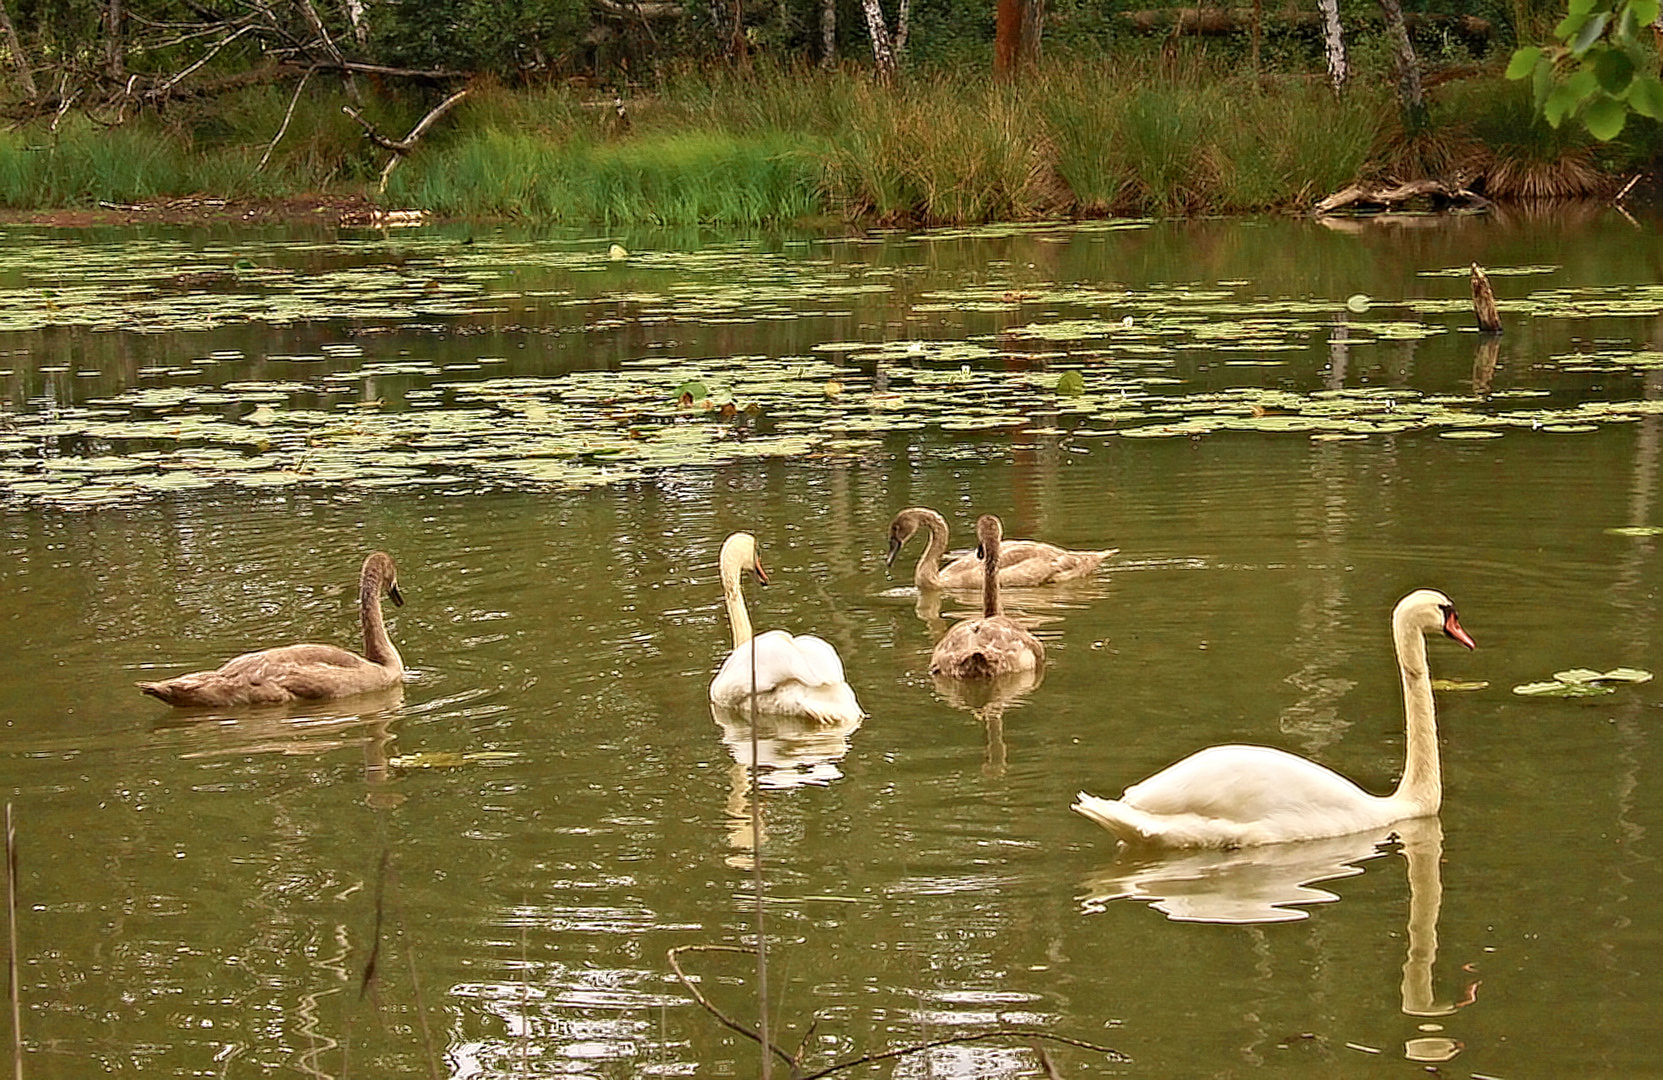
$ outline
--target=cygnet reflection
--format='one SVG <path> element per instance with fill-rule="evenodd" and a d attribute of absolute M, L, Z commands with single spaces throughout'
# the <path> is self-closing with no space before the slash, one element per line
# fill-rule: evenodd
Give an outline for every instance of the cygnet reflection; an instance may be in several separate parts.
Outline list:
<path fill-rule="evenodd" d="M 988 680 L 960 680 L 939 674 L 931 677 L 937 695 L 953 707 L 968 711 L 983 723 L 986 733 L 983 775 L 989 778 L 1002 777 L 1006 771 L 1007 757 L 1003 734 L 1003 716 L 1006 710 L 1017 704 L 1044 681 L 1044 667 L 1011 673 Z"/>
<path fill-rule="evenodd" d="M 758 787 L 764 790 L 785 790 L 809 785 L 826 786 L 843 775 L 837 764 L 848 752 L 851 736 L 862 722 L 858 719 L 824 723 L 795 716 L 758 714 L 754 740 Z M 750 794 L 753 739 L 750 720 L 743 712 L 711 705 L 712 716 L 721 729 L 722 742 L 735 762 L 730 767 L 730 791 L 726 807 L 729 818 L 729 844 L 738 854 L 728 859 L 730 865 L 749 866 L 756 839 L 752 834 Z"/>
<path fill-rule="evenodd" d="M 365 782 L 375 786 L 365 798 L 370 805 L 392 805 L 404 798 L 379 787 L 388 779 L 394 738 L 390 722 L 402 713 L 404 686 L 398 685 L 381 690 L 319 702 L 292 702 L 279 705 L 242 707 L 230 712 L 223 709 L 177 709 L 158 718 L 152 725 L 153 733 L 168 733 L 181 742 L 181 758 L 190 759 L 271 754 L 316 756 L 355 746 L 363 749 Z"/>

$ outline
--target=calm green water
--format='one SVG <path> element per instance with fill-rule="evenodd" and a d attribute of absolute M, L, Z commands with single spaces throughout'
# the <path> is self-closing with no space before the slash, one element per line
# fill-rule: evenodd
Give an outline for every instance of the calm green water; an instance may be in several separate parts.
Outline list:
<path fill-rule="evenodd" d="M 27 1075 L 755 1076 L 756 1050 L 690 1002 L 670 973 L 666 949 L 753 939 L 745 732 L 712 719 L 705 687 L 729 646 L 713 559 L 728 531 L 753 530 L 774 583 L 748 595 L 757 626 L 817 632 L 835 644 L 869 718 L 855 730 L 767 729 L 764 849 L 776 1022 L 811 1067 L 927 1038 L 1022 1026 L 1115 1047 L 1132 1060 L 1052 1046 L 1062 1075 L 1366 1077 L 1439 1076 L 1663 1077 L 1663 887 L 1657 681 L 1586 699 L 1522 699 L 1509 689 L 1571 667 L 1661 669 L 1658 538 L 1607 530 L 1660 524 L 1662 247 L 1655 226 L 1600 212 L 1573 218 L 1419 220 L 1342 232 L 1285 220 L 849 241 L 631 236 L 628 264 L 606 263 L 607 236 L 54 234 L 8 229 L 0 269 L 0 534 L 0 778 L 18 824 L 21 994 Z M 1479 650 L 1432 643 L 1433 676 L 1490 684 L 1440 695 L 1445 811 L 1372 859 L 1375 839 L 1144 865 L 1067 807 L 1079 788 L 1107 795 L 1209 742 L 1261 741 L 1309 755 L 1382 792 L 1403 762 L 1402 713 L 1386 621 L 1395 599 L 1418 585 L 1449 592 Z M 888 517 L 912 503 L 938 507 L 964 538 L 976 512 L 999 511 L 1009 534 L 1122 551 L 1094 581 L 1006 598 L 1038 621 L 1051 660 L 1042 685 L 1018 701 L 972 710 L 926 676 L 933 624 L 882 557 Z M 130 685 L 291 640 L 355 641 L 352 576 L 370 548 L 395 554 L 406 600 L 391 629 L 413 673 L 401 695 L 277 713 L 180 715 Z M 1273 418 L 1382 389 L 1407 422 L 1287 431 L 1180 425 L 1260 401 Z M 866 1075 L 1043 1076 L 1030 1039 L 949 1046 Z M 1485 398 L 1473 395 L 1474 365 L 1489 366 L 1459 307 L 1469 260 L 1529 272 L 1495 275 L 1509 321 Z M 736 1017 L 755 1018 L 752 961 L 689 953 L 704 994 Z M 691 375 L 767 408 L 724 421 L 668 402 Z M 697 425 L 721 432 L 657 460 L 635 450 Z M 538 458 L 523 442 L 596 439 L 604 451 Z M 1086 415 L 1049 388 L 1070 366 L 1086 374 Z M 448 442 L 421 449 L 399 425 L 421 417 Z M 360 994 L 381 897 L 376 980 Z M 1111 433 L 1150 425 L 1182 428 L 1169 438 Z M 582 430 L 527 432 L 574 412 Z"/>

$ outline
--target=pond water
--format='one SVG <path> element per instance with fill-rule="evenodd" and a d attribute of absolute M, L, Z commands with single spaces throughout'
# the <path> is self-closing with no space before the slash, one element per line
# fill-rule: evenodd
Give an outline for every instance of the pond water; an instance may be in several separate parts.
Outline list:
<path fill-rule="evenodd" d="M 774 1030 L 809 1070 L 915 1042 L 1016 1027 L 1114 1048 L 1043 1047 L 1061 1076 L 1663 1077 L 1661 682 L 1622 683 L 1597 696 L 1541 699 L 1511 692 L 1570 668 L 1662 670 L 1659 468 L 1663 461 L 1663 247 L 1656 224 L 1597 209 L 1549 215 L 1349 222 L 1128 222 L 856 237 L 540 234 L 455 227 L 386 235 L 5 229 L 0 256 L 0 779 L 17 823 L 20 999 L 28 1076 L 755 1076 L 756 1048 L 688 999 L 665 957 L 670 948 L 755 940 L 747 726 L 712 718 L 705 688 L 729 645 L 714 557 L 725 534 L 753 530 L 773 583 L 747 589 L 753 620 L 831 640 L 869 717 L 857 726 L 763 725 L 763 862 Z M 1446 795 L 1441 817 L 1339 842 L 1155 860 L 1131 856 L 1068 806 L 1079 789 L 1107 796 L 1198 747 L 1232 740 L 1280 745 L 1384 792 L 1403 765 L 1402 709 L 1387 620 L 1395 599 L 1421 585 L 1448 592 L 1479 649 L 1431 642 L 1432 675 L 1484 687 L 1438 693 Z M 907 565 L 883 566 L 888 518 L 915 503 L 937 507 L 964 541 L 977 512 L 1000 512 L 1008 534 L 1121 551 L 1091 580 L 1006 595 L 1047 643 L 1044 682 L 1014 700 L 976 703 L 926 675 L 932 639 L 968 602 L 915 596 Z M 291 710 L 171 711 L 131 687 L 261 646 L 309 640 L 355 645 L 354 574 L 376 547 L 396 556 L 405 603 L 390 624 L 412 674 L 401 693 Z M 956 1043 L 848 1075 L 1039 1077 L 1048 1067 L 1032 1037 Z M 715 1007 L 754 1023 L 755 961 L 741 954 L 689 952 L 680 961 Z M 1466 267 L 1490 266 L 1508 330 L 1497 344 L 1470 332 Z"/>

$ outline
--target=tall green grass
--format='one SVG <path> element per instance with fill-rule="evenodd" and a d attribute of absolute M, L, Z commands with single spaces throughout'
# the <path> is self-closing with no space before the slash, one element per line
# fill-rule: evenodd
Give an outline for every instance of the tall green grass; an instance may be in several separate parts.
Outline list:
<path fill-rule="evenodd" d="M 1338 100 L 1320 79 L 1252 77 L 1201 56 L 1055 60 L 1016 85 L 994 84 L 982 70 L 914 74 L 894 87 L 877 83 L 863 69 L 675 69 L 629 98 L 627 119 L 618 118 L 608 95 L 557 85 L 520 89 L 481 84 L 432 130 L 392 176 L 387 201 L 450 215 L 618 224 L 752 224 L 831 216 L 934 224 L 1077 214 L 1181 215 L 1297 208 L 1370 172 L 1389 171 L 1407 160 L 1387 82 L 1361 78 Z M 229 198 L 372 192 L 385 157 L 341 111 L 341 92 L 321 78 L 308 88 L 267 165 L 258 165 L 289 107 L 293 86 L 261 86 L 109 130 L 71 117 L 54 133 L 43 123 L 0 134 L 0 206 L 49 207 L 203 194 Z M 1528 101 L 1496 75 L 1440 87 L 1431 138 L 1412 148 L 1418 159 L 1538 163 L 1571 160 L 1577 169 L 1609 168 L 1583 145 L 1531 124 Z M 364 105 L 383 133 L 403 135 L 432 101 L 385 94 Z"/>

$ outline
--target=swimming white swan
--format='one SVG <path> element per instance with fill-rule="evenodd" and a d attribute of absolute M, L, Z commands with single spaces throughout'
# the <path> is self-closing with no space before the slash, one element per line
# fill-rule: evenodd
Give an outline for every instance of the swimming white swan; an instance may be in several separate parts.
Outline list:
<path fill-rule="evenodd" d="M 385 552 L 374 552 L 365 559 L 360 574 L 360 617 L 364 642 L 364 656 L 330 645 L 300 644 L 243 654 L 228 661 L 217 670 L 193 672 L 160 682 L 138 682 L 141 691 L 177 707 L 202 706 L 222 707 L 337 698 L 399 686 L 405 673 L 402 659 L 387 635 L 380 606 L 383 589 L 396 605 L 402 605 L 395 564 Z"/>
<path fill-rule="evenodd" d="M 1392 613 L 1394 642 L 1402 678 L 1406 720 L 1406 763 L 1401 780 L 1391 796 L 1374 796 L 1324 766 L 1281 750 L 1261 746 L 1229 745 L 1205 748 L 1125 790 L 1120 800 L 1106 800 L 1081 792 L 1072 808 L 1129 843 L 1184 847 L 1236 847 L 1343 835 L 1437 813 L 1441 804 L 1441 777 L 1433 701 L 1424 634 L 1439 631 L 1470 649 L 1475 644 L 1460 625 L 1453 603 L 1441 592 L 1422 589 L 1406 595 Z"/>
<path fill-rule="evenodd" d="M 984 567 L 976 553 L 968 553 L 943 566 L 938 565 L 949 545 L 949 529 L 944 517 L 927 507 L 911 507 L 898 512 L 891 521 L 886 565 L 892 565 L 907 540 L 923 527 L 930 534 L 914 572 L 915 584 L 921 589 L 977 590 L 981 587 Z M 1071 580 L 1087 576 L 1118 549 L 1076 551 L 1033 540 L 1006 540 L 1002 546 L 999 582 L 1008 587 L 1023 587 Z"/>
<path fill-rule="evenodd" d="M 741 590 L 741 574 L 749 567 L 763 585 L 768 579 L 757 555 L 754 536 L 743 532 L 730 535 L 722 546 L 719 561 L 721 581 L 733 637 L 733 648 L 710 685 L 709 698 L 714 705 L 748 714 L 753 683 L 753 655 L 757 713 L 800 716 L 825 722 L 857 721 L 864 715 L 845 679 L 841 661 L 832 645 L 813 635 L 794 636 L 778 629 L 754 637 Z"/>
<path fill-rule="evenodd" d="M 994 515 L 982 515 L 977 522 L 978 554 L 982 568 L 983 614 L 981 618 L 963 620 L 953 625 L 932 651 L 930 674 L 962 679 L 985 679 L 1043 668 L 1045 648 L 1033 635 L 1001 611 L 999 591 L 1000 583 L 1002 528 L 1000 520 Z"/>

